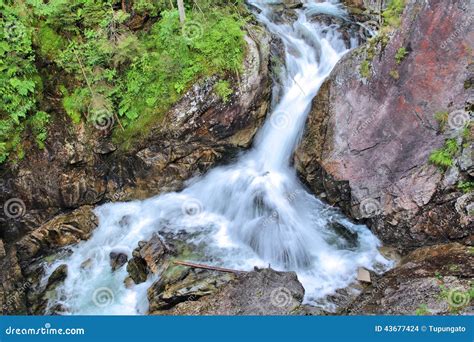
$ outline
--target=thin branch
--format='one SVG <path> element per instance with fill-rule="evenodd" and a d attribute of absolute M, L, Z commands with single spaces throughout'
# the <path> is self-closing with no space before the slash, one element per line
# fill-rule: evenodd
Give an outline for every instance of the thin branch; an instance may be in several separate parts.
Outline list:
<path fill-rule="evenodd" d="M 210 270 L 222 272 L 238 274 L 242 273 L 246 273 L 246 271 L 242 271 L 225 268 L 218 267 L 200 264 L 192 263 L 191 262 L 175 260 L 173 263 L 179 265 L 185 266 L 193 268 L 197 268 Z"/>

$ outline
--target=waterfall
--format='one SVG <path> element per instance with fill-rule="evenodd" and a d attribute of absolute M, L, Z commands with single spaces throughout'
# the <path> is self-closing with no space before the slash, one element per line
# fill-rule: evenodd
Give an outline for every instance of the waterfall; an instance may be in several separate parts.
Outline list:
<path fill-rule="evenodd" d="M 95 209 L 100 223 L 90 239 L 72 247 L 72 254 L 55 262 L 48 268 L 47 275 L 62 263 L 68 264 L 68 277 L 57 290 L 57 298 L 49 301 L 49 307 L 61 303 L 73 314 L 138 314 L 147 312 L 146 290 L 156 278 L 151 277 L 144 283 L 126 288 L 123 281 L 127 277 L 126 266 L 112 273 L 108 253 L 120 251 L 130 258 L 139 241 L 150 239 L 153 233 L 163 234 L 184 231 L 188 233 L 188 243 L 201 246 L 203 256 L 200 262 L 244 270 L 271 265 L 274 269 L 295 271 L 305 288 L 305 302 L 313 304 L 338 289 L 346 287 L 355 281 L 358 266 L 373 269 L 390 264 L 378 253 L 379 241 L 365 226 L 353 224 L 337 210 L 325 204 L 307 191 L 300 183 L 290 161 L 293 152 L 301 137 L 312 100 L 323 82 L 340 58 L 348 51 L 336 25 L 327 26 L 310 20 L 310 16 L 316 13 L 332 14 L 339 17 L 344 13 L 335 0 L 314 4 L 308 1 L 302 9 L 296 10 L 297 17 L 293 23 L 275 23 L 272 6 L 264 1 L 253 1 L 252 5 L 258 9 L 257 19 L 282 40 L 285 51 L 285 67 L 281 73 L 280 97 L 255 139 L 253 147 L 231 165 L 217 167 L 198 179 L 194 179 L 182 192 L 164 194 L 142 201 L 105 204 Z M 110 305 L 96 305 L 98 291 L 102 291 Z M 352 244 L 341 234 L 341 227 L 354 237 Z M 90 260 L 90 267 L 81 267 L 85 260 Z"/>

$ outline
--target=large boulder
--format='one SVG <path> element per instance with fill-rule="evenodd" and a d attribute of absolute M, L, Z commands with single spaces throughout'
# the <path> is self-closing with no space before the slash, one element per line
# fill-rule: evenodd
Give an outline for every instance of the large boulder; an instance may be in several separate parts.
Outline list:
<path fill-rule="evenodd" d="M 212 295 L 198 296 L 190 297 L 166 311 L 155 311 L 151 310 L 151 314 L 182 315 L 279 315 L 300 314 L 307 311 L 301 304 L 304 296 L 304 289 L 294 272 L 280 272 L 270 269 L 255 269 L 254 271 L 232 275 L 232 279 L 214 290 Z M 153 304 L 153 298 L 149 298 Z"/>
<path fill-rule="evenodd" d="M 323 196 L 332 204 L 340 206 L 348 215 L 366 222 L 385 243 L 408 249 L 424 245 L 467 238 L 474 230 L 474 221 L 465 217 L 469 203 L 461 207 L 455 205 L 463 194 L 455 185 L 461 180 L 470 180 L 469 175 L 461 160 L 463 155 L 472 156 L 472 131 L 466 135 L 461 127 L 454 127 L 457 121 L 452 117 L 460 113 L 460 118 L 466 118 L 465 105 L 472 105 L 473 90 L 468 81 L 473 78 L 471 49 L 474 39 L 468 25 L 459 25 L 471 21 L 468 0 L 456 0 L 451 2 L 408 0 L 399 27 L 395 31 L 385 26 L 379 37 L 372 39 L 365 45 L 347 54 L 335 68 L 314 101 L 302 142 L 295 154 L 295 165 L 303 180 L 315 193 Z M 456 139 L 461 154 L 446 175 L 437 167 L 427 162 L 433 150 L 442 147 L 448 137 Z M 438 112 L 452 113 L 441 131 Z"/>
<path fill-rule="evenodd" d="M 474 255 L 472 247 L 467 247 L 457 243 L 447 244 L 421 248 L 416 250 L 404 257 L 400 265 L 385 274 L 364 290 L 354 302 L 341 313 L 359 315 L 363 314 L 380 315 L 449 314 L 473 313 L 472 301 L 474 270 Z"/>
<path fill-rule="evenodd" d="M 171 266 L 163 275 L 160 279 L 155 282 L 148 290 L 149 310 L 150 314 L 157 314 L 164 310 L 175 307 L 177 304 L 189 301 L 195 301 L 202 297 L 214 294 L 222 286 L 236 277 L 233 274 L 199 269 L 190 269 L 186 267 L 178 266 Z"/>

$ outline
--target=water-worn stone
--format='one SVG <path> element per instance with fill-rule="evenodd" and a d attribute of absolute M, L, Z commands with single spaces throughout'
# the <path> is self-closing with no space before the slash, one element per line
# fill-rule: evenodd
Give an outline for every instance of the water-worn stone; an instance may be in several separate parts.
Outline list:
<path fill-rule="evenodd" d="M 300 314 L 307 311 L 301 305 L 304 295 L 304 289 L 294 272 L 280 272 L 270 269 L 255 269 L 255 271 L 235 275 L 234 279 L 221 286 L 214 294 L 191 299 L 178 304 L 172 309 L 165 311 L 155 311 L 151 310 L 151 314 L 188 315 L 277 315 Z"/>
<path fill-rule="evenodd" d="M 148 274 L 149 272 L 143 259 L 135 258 L 133 258 L 128 262 L 127 267 L 127 271 L 131 278 L 135 283 L 135 284 L 139 284 L 144 282 L 147 280 Z"/>
<path fill-rule="evenodd" d="M 469 0 L 456 0 L 449 3 L 435 0 L 424 1 L 410 0 L 406 4 L 400 27 L 396 29 L 386 45 L 381 38 L 347 54 L 337 65 L 313 102 L 302 142 L 295 154 L 295 165 L 303 180 L 317 194 L 326 193 L 326 200 L 341 207 L 348 215 L 365 221 L 385 243 L 409 249 L 424 245 L 465 238 L 474 231 L 474 223 L 463 220 L 455 208 L 456 199 L 463 194 L 456 188 L 457 179 L 444 184 L 442 174 L 438 168 L 428 163 L 429 156 L 434 149 L 442 147 L 446 138 L 457 132 L 448 129 L 442 134 L 434 114 L 440 111 L 462 110 L 473 93 L 473 89 L 465 89 L 465 81 L 472 78 L 471 55 L 466 46 L 474 44 L 474 36 L 469 33 L 469 25 L 459 25 L 473 20 L 468 10 Z M 398 60 L 395 56 L 402 46 L 407 51 L 406 57 Z M 367 75 L 361 71 L 362 62 L 370 66 Z"/>
<path fill-rule="evenodd" d="M 217 291 L 219 287 L 233 279 L 234 275 L 227 273 L 197 269 L 189 269 L 174 266 L 148 289 L 149 310 L 152 314 L 155 312 L 168 309 L 182 302 L 189 301 L 195 301 L 201 297 L 213 294 Z"/>
<path fill-rule="evenodd" d="M 113 272 L 120 268 L 127 263 L 128 259 L 127 255 L 123 253 L 119 252 L 112 251 L 109 255 L 110 259 L 110 264 Z"/>
<path fill-rule="evenodd" d="M 60 247 L 64 247 L 78 242 L 82 240 L 86 240 L 91 236 L 93 229 L 97 227 L 98 221 L 90 206 L 84 206 L 70 213 L 61 215 L 56 217 L 24 237 L 16 243 L 17 252 L 20 263 L 24 267 L 35 258 L 50 254 Z"/>
<path fill-rule="evenodd" d="M 161 274 L 168 266 L 168 258 L 175 252 L 163 242 L 159 235 L 154 234 L 150 240 L 146 242 L 143 241 L 139 242 L 138 246 L 132 253 L 133 258 L 128 262 L 127 271 L 136 284 L 144 282 L 150 273 L 157 275 Z"/>
<path fill-rule="evenodd" d="M 68 268 L 66 264 L 61 264 L 63 265 L 58 266 L 49 277 L 48 280 L 46 287 L 47 290 L 50 290 L 54 288 L 62 282 L 67 278 Z"/>

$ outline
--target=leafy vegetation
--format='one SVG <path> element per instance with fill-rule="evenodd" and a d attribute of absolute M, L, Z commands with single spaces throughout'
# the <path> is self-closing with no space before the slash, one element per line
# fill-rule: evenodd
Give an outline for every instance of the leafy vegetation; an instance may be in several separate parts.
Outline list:
<path fill-rule="evenodd" d="M 229 101 L 229 97 L 233 92 L 233 91 L 228 80 L 222 80 L 218 82 L 217 82 L 214 88 L 215 91 L 217 95 L 221 98 L 224 103 L 226 103 Z"/>
<path fill-rule="evenodd" d="M 401 64 L 401 63 L 405 58 L 408 54 L 408 52 L 405 47 L 400 47 L 402 48 L 399 48 L 395 56 L 395 59 L 397 64 Z"/>
<path fill-rule="evenodd" d="M 455 139 L 448 139 L 445 143 L 443 147 L 432 152 L 428 160 L 433 164 L 443 169 L 447 169 L 453 165 L 453 159 L 456 155 L 458 153 L 459 149 L 458 145 Z"/>
<path fill-rule="evenodd" d="M 14 1 L 0 0 L 0 89 L 2 100 L 0 107 L 0 163 L 22 157 L 24 135 L 33 134 L 39 147 L 43 147 L 47 136 L 47 126 L 52 117 L 43 108 L 41 95 L 44 88 L 61 99 L 62 108 L 54 108 L 56 116 L 63 113 L 71 119 L 71 124 L 93 121 L 104 112 L 114 116 L 124 131 L 114 128 L 114 139 L 120 143 L 142 135 L 151 124 L 160 120 L 164 114 L 197 79 L 216 74 L 225 79 L 240 72 L 245 52 L 243 8 L 243 0 L 218 0 L 185 1 L 186 19 L 184 26 L 180 23 L 175 1 L 165 0 L 136 0 L 123 4 L 118 0 L 34 0 Z M 219 81 L 215 91 L 225 101 L 229 99 L 231 88 L 227 81 Z"/>
<path fill-rule="evenodd" d="M 365 78 L 368 78 L 370 75 L 370 62 L 367 60 L 365 60 L 361 63 L 360 68 L 360 75 Z"/>
<path fill-rule="evenodd" d="M 474 181 L 461 181 L 457 184 L 457 188 L 464 192 L 465 193 L 473 192 L 474 190 Z"/>
<path fill-rule="evenodd" d="M 430 313 L 426 304 L 421 304 L 416 310 L 415 314 L 418 316 L 422 316 L 429 315 Z"/>
<path fill-rule="evenodd" d="M 212 12 L 206 16 L 199 13 L 187 18 L 193 21 L 189 24 L 194 26 L 188 35 L 182 34 L 177 11 L 165 11 L 161 20 L 153 26 L 148 37 L 144 39 L 144 52 L 140 57 L 133 61 L 129 69 L 124 75 L 123 88 L 123 93 L 120 97 L 118 114 L 124 118 L 124 125 L 129 131 L 116 137 L 129 139 L 129 135 L 140 134 L 143 130 L 143 123 L 147 123 L 151 117 L 157 118 L 165 112 L 196 79 L 213 74 L 239 73 L 243 62 L 244 50 L 243 32 L 240 27 L 244 24 L 237 19 L 219 12 Z M 225 87 L 227 83 L 220 83 L 219 88 L 226 99 L 229 95 Z M 135 121 L 140 115 L 144 120 Z"/>
<path fill-rule="evenodd" d="M 35 65 L 35 57 L 32 45 L 32 29 L 20 13 L 19 8 L 15 9 L 7 5 L 4 1 L 0 0 L 0 55 L 0 164 L 9 158 L 13 160 L 21 159 L 25 153 L 22 144 L 22 137 L 29 124 L 32 128 L 32 133 L 36 134 L 35 138 L 41 147 L 46 137 L 46 132 L 39 126 L 48 122 L 49 116 L 43 112 L 37 112 L 37 100 L 42 84 Z"/>
<path fill-rule="evenodd" d="M 462 136 L 464 144 L 464 145 L 468 146 L 471 141 L 473 140 L 473 130 L 474 126 L 472 122 L 468 122 L 465 126 L 462 131 Z"/>
<path fill-rule="evenodd" d="M 391 70 L 389 74 L 393 79 L 398 80 L 400 77 L 399 72 L 396 70 Z"/>
<path fill-rule="evenodd" d="M 360 69 L 360 75 L 368 79 L 370 76 L 371 65 L 373 60 L 376 56 L 378 52 L 379 45 L 383 50 L 389 42 L 389 36 L 386 31 L 382 29 L 377 35 L 369 39 L 366 44 L 365 49 L 366 54 L 365 59 L 361 64 Z"/>
<path fill-rule="evenodd" d="M 384 24 L 393 27 L 399 27 L 401 22 L 401 16 L 405 7 L 405 0 L 391 0 L 388 4 L 386 9 L 382 14 L 382 15 L 384 19 Z"/>
<path fill-rule="evenodd" d="M 474 297 L 474 282 L 471 282 L 468 291 L 463 291 L 459 289 L 455 288 L 449 288 L 443 283 L 439 285 L 440 292 L 439 293 L 439 298 L 445 301 L 448 305 L 449 312 L 452 314 L 457 314 L 471 302 Z"/>
<path fill-rule="evenodd" d="M 440 132 L 444 132 L 445 128 L 448 123 L 449 116 L 449 112 L 447 111 L 442 111 L 435 113 L 435 116 L 434 116 L 439 125 L 439 130 Z"/>

